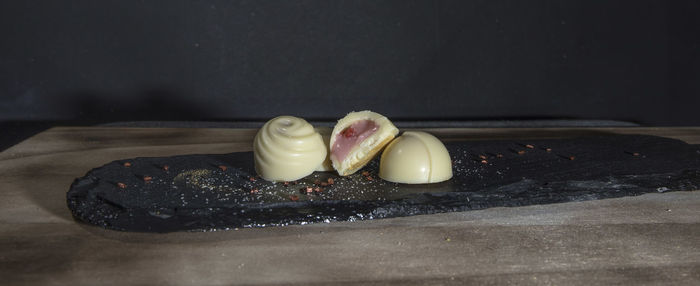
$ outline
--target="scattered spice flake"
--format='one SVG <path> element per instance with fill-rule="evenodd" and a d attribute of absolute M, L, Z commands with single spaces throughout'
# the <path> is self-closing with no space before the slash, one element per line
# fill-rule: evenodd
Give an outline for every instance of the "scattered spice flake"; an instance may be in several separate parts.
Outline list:
<path fill-rule="evenodd" d="M 287 181 L 283 182 L 284 187 L 285 186 L 288 186 L 290 183 Z"/>
<path fill-rule="evenodd" d="M 574 161 L 576 157 L 574 156 L 569 156 L 568 159 L 573 161 L 573 159 Z"/>
<path fill-rule="evenodd" d="M 478 157 L 483 160 L 486 160 L 488 158 L 484 155 L 479 155 Z"/>
<path fill-rule="evenodd" d="M 296 195 L 293 195 L 289 196 L 290 200 L 293 201 L 298 201 L 299 199 L 300 198 Z"/>
<path fill-rule="evenodd" d="M 525 147 L 529 149 L 534 149 L 534 146 L 530 144 L 526 144 Z"/>
<path fill-rule="evenodd" d="M 334 179 L 332 178 L 328 178 L 327 183 L 328 181 L 329 186 L 330 185 L 334 184 Z"/>
<path fill-rule="evenodd" d="M 367 171 L 363 171 L 362 173 L 363 177 L 364 175 L 365 177 L 370 175 L 371 174 Z"/>
<path fill-rule="evenodd" d="M 251 176 L 250 178 L 249 176 L 249 180 L 252 182 L 255 182 L 256 180 L 256 178 Z M 225 169 L 224 170 L 225 172 Z"/>
<path fill-rule="evenodd" d="M 143 179 L 145 182 L 148 182 L 152 181 L 152 177 L 150 176 L 144 176 Z"/>
<path fill-rule="evenodd" d="M 259 192 L 259 189 L 255 188 L 251 189 L 250 192 L 251 194 L 255 194 Z"/>
<path fill-rule="evenodd" d="M 315 185 L 319 185 L 321 183 L 319 179 L 316 179 L 314 182 Z"/>
<path fill-rule="evenodd" d="M 164 171 L 168 171 L 169 169 L 169 165 L 163 165 L 162 168 Z"/>
<path fill-rule="evenodd" d="M 313 188 L 311 187 L 302 187 L 304 188 L 300 188 L 299 191 L 302 194 L 309 193 L 313 192 Z"/>
<path fill-rule="evenodd" d="M 133 165 L 129 162 L 126 162 L 122 164 L 124 165 L 122 166 L 126 167 L 130 167 Z"/>
<path fill-rule="evenodd" d="M 503 158 L 503 155 L 501 154 L 497 154 L 496 157 L 499 158 Z"/>
<path fill-rule="evenodd" d="M 227 167 L 223 165 L 220 165 L 217 167 L 223 171 L 226 171 L 227 169 Z"/>
<path fill-rule="evenodd" d="M 373 181 L 373 177 L 371 176 L 367 176 L 366 179 L 370 181 Z"/>
<path fill-rule="evenodd" d="M 324 189 L 319 187 L 315 187 L 317 188 L 314 188 L 314 191 L 318 193 L 319 192 L 323 192 Z"/>
<path fill-rule="evenodd" d="M 524 150 L 521 150 L 517 151 L 518 156 L 519 155 L 521 155 L 525 154 L 525 151 Z"/>
<path fill-rule="evenodd" d="M 488 162 L 487 160 L 481 160 L 480 163 L 485 164 L 489 163 Z"/>
<path fill-rule="evenodd" d="M 117 186 L 121 189 L 124 189 L 128 186 L 125 184 L 120 182 L 116 184 L 118 185 Z"/>

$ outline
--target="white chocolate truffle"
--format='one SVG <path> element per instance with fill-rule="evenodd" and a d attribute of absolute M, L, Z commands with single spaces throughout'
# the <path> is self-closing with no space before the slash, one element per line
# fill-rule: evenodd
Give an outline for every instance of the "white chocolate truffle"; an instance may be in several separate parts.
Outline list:
<path fill-rule="evenodd" d="M 322 163 L 316 170 L 317 171 L 325 172 L 328 171 L 334 171 L 330 157 L 330 151 L 328 148 L 330 147 L 330 137 L 332 130 L 331 128 L 325 127 L 319 127 L 315 129 L 322 137 L 323 139 L 325 148 L 327 148 L 327 154 L 326 158 Z"/>
<path fill-rule="evenodd" d="M 342 176 L 346 176 L 352 174 L 360 169 L 364 166 L 387 144 L 398 134 L 398 129 L 385 117 L 377 113 L 370 111 L 361 111 L 359 112 L 351 112 L 337 122 L 330 137 L 330 156 L 334 169 Z"/>
<path fill-rule="evenodd" d="M 291 116 L 279 116 L 268 121 L 258 132 L 254 140 L 254 155 L 256 172 L 264 179 L 270 181 L 293 181 L 309 175 L 323 162 L 327 155 L 327 149 L 320 134 L 304 119 Z"/>
<path fill-rule="evenodd" d="M 407 131 L 390 143 L 383 152 L 380 161 L 380 168 L 379 175 L 382 179 L 393 182 L 411 184 L 435 183 L 448 180 L 453 177 L 452 169 L 451 158 L 446 148 L 442 142 L 434 136 L 425 132 L 411 131 Z"/>

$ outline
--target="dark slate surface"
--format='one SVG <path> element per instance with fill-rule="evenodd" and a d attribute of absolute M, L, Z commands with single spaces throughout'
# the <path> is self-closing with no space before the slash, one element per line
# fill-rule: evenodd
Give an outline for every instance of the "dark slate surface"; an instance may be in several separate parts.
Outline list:
<path fill-rule="evenodd" d="M 137 158 L 116 161 L 90 171 L 84 177 L 76 179 L 67 194 L 68 206 L 77 220 L 115 230 L 151 232 L 164 232 L 188 230 L 220 230 L 241 227 L 254 227 L 338 221 L 350 221 L 480 209 L 503 206 L 518 206 L 590 200 L 638 195 L 651 192 L 692 191 L 700 187 L 700 147 L 669 138 L 635 135 L 611 135 L 607 136 L 522 142 L 508 141 L 472 141 L 450 142 L 446 144 L 453 159 L 454 178 L 446 182 L 427 185 L 404 185 L 383 181 L 377 177 L 378 163 L 376 159 L 361 172 L 344 178 L 329 172 L 318 172 L 296 182 L 285 183 L 271 183 L 254 177 L 252 152 L 210 155 L 190 155 L 161 158 Z M 307 187 L 322 188 L 309 194 L 302 190 Z M 330 178 L 334 180 L 333 184 L 322 186 Z"/>

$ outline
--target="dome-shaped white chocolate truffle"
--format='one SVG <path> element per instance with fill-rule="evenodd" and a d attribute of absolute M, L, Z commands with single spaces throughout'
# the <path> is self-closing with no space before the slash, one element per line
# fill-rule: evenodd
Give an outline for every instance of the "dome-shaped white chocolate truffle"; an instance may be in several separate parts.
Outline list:
<path fill-rule="evenodd" d="M 309 175 L 320 166 L 327 156 L 327 149 L 320 134 L 304 119 L 291 116 L 279 116 L 268 121 L 258 132 L 254 140 L 254 154 L 256 171 L 263 179 L 271 181 L 293 181 Z"/>
<path fill-rule="evenodd" d="M 392 182 L 412 184 L 435 183 L 448 180 L 453 177 L 452 169 L 451 158 L 446 148 L 442 142 L 434 136 L 426 132 L 408 131 L 402 135 L 395 139 L 386 147 L 381 156 L 379 176 L 383 179 Z"/>

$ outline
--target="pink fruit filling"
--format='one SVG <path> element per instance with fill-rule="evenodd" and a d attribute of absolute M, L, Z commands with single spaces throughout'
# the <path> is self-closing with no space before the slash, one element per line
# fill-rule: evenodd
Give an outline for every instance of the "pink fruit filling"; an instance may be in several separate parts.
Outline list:
<path fill-rule="evenodd" d="M 336 136 L 334 143 L 331 147 L 331 155 L 338 161 L 343 161 L 352 149 L 377 131 L 379 127 L 373 120 L 360 120 L 355 122 L 338 134 Z"/>

